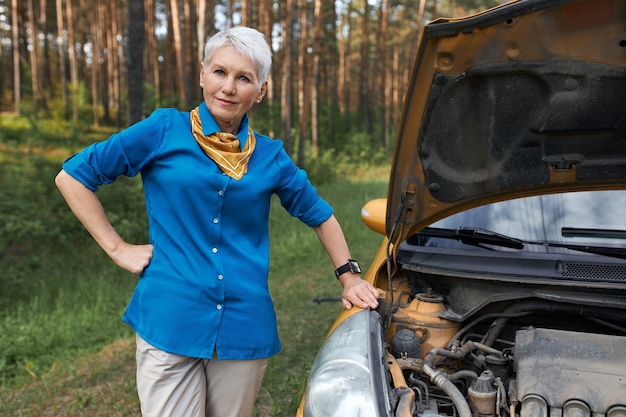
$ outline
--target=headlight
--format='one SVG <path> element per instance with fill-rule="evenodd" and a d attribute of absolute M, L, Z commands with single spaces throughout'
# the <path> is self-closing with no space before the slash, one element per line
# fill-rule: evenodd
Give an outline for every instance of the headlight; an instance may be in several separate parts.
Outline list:
<path fill-rule="evenodd" d="M 312 367 L 304 399 L 304 417 L 381 417 L 381 410 L 389 410 L 387 392 L 383 385 L 385 379 L 383 365 L 381 328 L 378 313 L 368 310 L 363 310 L 351 316 L 338 326 L 324 343 Z"/>

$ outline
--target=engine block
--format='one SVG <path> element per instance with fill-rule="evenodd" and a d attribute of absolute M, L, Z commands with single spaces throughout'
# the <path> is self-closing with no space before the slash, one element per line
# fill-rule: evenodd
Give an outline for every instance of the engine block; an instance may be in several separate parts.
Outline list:
<path fill-rule="evenodd" d="M 521 403 L 521 417 L 590 417 L 595 416 L 626 417 L 626 337 L 536 328 L 531 328 L 516 332 L 515 355 L 516 381 L 515 395 Z"/>

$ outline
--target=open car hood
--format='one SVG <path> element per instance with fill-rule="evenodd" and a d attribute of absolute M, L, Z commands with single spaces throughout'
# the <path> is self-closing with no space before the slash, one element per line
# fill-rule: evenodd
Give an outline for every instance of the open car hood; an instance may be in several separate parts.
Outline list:
<path fill-rule="evenodd" d="M 395 149 L 387 202 L 386 231 L 395 243 L 439 219 L 468 208 L 503 199 L 577 189 L 584 190 L 626 188 L 626 3 L 622 0 L 522 0 L 497 7 L 486 12 L 462 19 L 438 19 L 425 27 L 407 93 Z"/>

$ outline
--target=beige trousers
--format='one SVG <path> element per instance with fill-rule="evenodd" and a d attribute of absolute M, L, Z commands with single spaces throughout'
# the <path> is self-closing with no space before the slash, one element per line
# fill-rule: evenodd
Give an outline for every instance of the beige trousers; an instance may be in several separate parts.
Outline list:
<path fill-rule="evenodd" d="M 249 360 L 217 360 L 215 353 L 212 360 L 200 359 L 171 354 L 154 347 L 136 335 L 137 390 L 141 405 L 142 416 L 147 417 L 251 417 L 267 364 L 269 359 Z"/>

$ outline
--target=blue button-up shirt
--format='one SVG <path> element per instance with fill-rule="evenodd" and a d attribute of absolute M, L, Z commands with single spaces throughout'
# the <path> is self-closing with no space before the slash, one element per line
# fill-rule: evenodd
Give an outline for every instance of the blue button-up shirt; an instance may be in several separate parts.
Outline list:
<path fill-rule="evenodd" d="M 332 215 L 332 208 L 320 197 L 308 180 L 305 172 L 297 167 L 283 149 L 282 142 L 256 133 L 256 147 L 249 163 L 248 171 L 239 182 L 222 173 L 215 163 L 204 153 L 191 134 L 189 113 L 171 109 L 160 109 L 144 120 L 112 136 L 108 140 L 93 144 L 67 160 L 63 166 L 65 171 L 95 192 L 100 185 L 112 183 L 119 175 L 134 176 L 141 172 L 149 224 L 149 240 L 154 246 L 153 258 L 139 280 L 123 318 L 145 341 L 167 352 L 199 358 L 211 358 L 215 350 L 220 359 L 254 359 L 270 357 L 280 350 L 275 313 L 268 287 L 269 253 L 268 221 L 271 195 L 276 194 L 287 211 L 309 226 L 319 225 Z M 220 130 L 204 105 L 200 105 L 200 116 L 205 134 Z M 242 144 L 248 132 L 248 120 L 245 116 L 239 135 Z"/>

